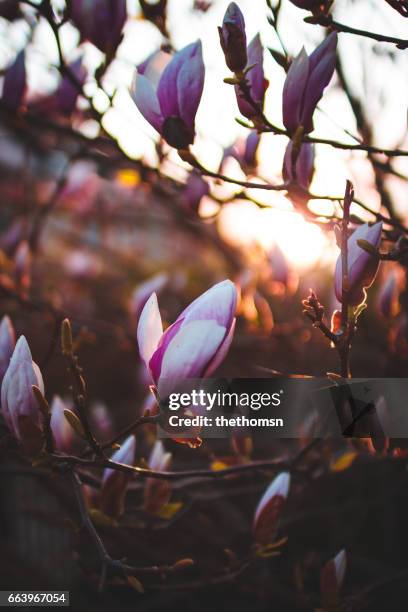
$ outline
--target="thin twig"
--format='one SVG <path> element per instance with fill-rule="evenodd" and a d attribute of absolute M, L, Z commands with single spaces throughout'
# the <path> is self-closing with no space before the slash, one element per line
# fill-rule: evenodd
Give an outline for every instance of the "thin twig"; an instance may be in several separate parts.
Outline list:
<path fill-rule="evenodd" d="M 350 34 L 372 39 L 378 42 L 395 44 L 397 48 L 403 50 L 408 47 L 408 40 L 381 34 L 357 28 L 354 28 L 345 24 L 336 21 L 329 15 L 316 15 L 312 17 L 307 17 L 304 19 L 305 23 L 313 24 L 317 24 L 335 31 L 343 33 Z"/>

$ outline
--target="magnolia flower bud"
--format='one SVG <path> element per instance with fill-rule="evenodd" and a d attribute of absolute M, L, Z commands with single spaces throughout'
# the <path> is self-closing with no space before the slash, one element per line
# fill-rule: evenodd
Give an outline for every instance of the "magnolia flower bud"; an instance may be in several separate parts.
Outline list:
<path fill-rule="evenodd" d="M 309 57 L 303 48 L 290 65 L 285 81 L 282 100 L 283 110 L 283 122 L 289 133 L 293 135 L 300 126 L 306 134 L 314 130 L 313 121 L 313 114 L 317 105 L 321 98 L 324 90 L 330 81 L 334 72 L 336 61 L 337 34 L 333 31 L 315 50 Z"/>
<path fill-rule="evenodd" d="M 14 258 L 14 262 L 15 266 L 14 271 L 15 278 L 17 283 L 20 288 L 26 291 L 29 289 L 31 282 L 31 266 L 32 260 L 31 253 L 29 245 L 27 241 L 23 240 L 19 245 L 15 253 Z"/>
<path fill-rule="evenodd" d="M 243 71 L 247 64 L 247 53 L 246 42 L 245 23 L 243 15 L 236 3 L 232 2 L 228 7 L 223 20 L 222 26 L 218 28 L 221 47 L 224 53 L 226 64 L 231 71 L 237 73 Z"/>
<path fill-rule="evenodd" d="M 103 440 L 107 440 L 112 437 L 114 432 L 113 428 L 112 421 L 110 414 L 106 405 L 100 402 L 97 402 L 91 406 L 91 421 L 97 433 L 99 438 Z"/>
<path fill-rule="evenodd" d="M 186 149 L 194 142 L 195 134 L 195 117 L 201 99 L 204 83 L 205 68 L 203 63 L 201 42 L 197 41 L 183 48 L 172 57 L 170 55 L 166 66 L 158 78 L 155 66 L 156 61 L 163 56 L 162 52 L 155 53 L 139 66 L 137 72 L 132 93 L 133 99 L 137 107 L 146 120 L 159 132 L 169 145 L 179 149 Z"/>
<path fill-rule="evenodd" d="M 139 321 L 137 335 L 140 354 L 162 399 L 166 398 L 176 385 L 178 380 L 208 376 L 217 368 L 226 356 L 234 334 L 237 292 L 233 282 L 226 280 L 212 287 L 187 307 L 164 333 L 156 296 L 152 294 L 144 307 Z"/>
<path fill-rule="evenodd" d="M 273 542 L 278 530 L 280 517 L 288 494 L 290 483 L 290 474 L 286 472 L 282 472 L 274 479 L 265 492 L 257 506 L 255 513 L 253 525 L 253 532 L 255 541 L 258 545 L 265 546 Z"/>
<path fill-rule="evenodd" d="M 200 172 L 193 170 L 189 175 L 185 188 L 182 195 L 184 205 L 189 213 L 198 214 L 199 206 L 202 198 L 209 193 L 210 189 L 208 183 L 201 176 Z"/>
<path fill-rule="evenodd" d="M 328 610 L 336 608 L 339 602 L 339 593 L 344 580 L 346 568 L 346 553 L 343 548 L 333 559 L 330 559 L 323 567 L 321 571 L 320 579 L 321 604 L 323 609 Z"/>
<path fill-rule="evenodd" d="M 247 73 L 246 77 L 250 91 L 250 96 L 253 101 L 261 111 L 263 110 L 265 94 L 269 83 L 265 78 L 263 68 L 263 49 L 259 34 L 253 38 L 247 49 L 247 68 L 251 67 Z M 244 96 L 239 85 L 235 85 L 235 90 L 238 106 L 241 114 L 250 119 L 258 114 L 255 108 Z"/>
<path fill-rule="evenodd" d="M 0 325 L 0 388 L 5 374 L 9 366 L 10 360 L 14 350 L 16 340 L 15 339 L 15 332 L 10 318 L 7 315 L 2 318 Z"/>
<path fill-rule="evenodd" d="M 151 514 L 156 514 L 169 501 L 171 494 L 171 487 L 169 481 L 150 478 L 147 479 L 144 494 L 144 507 L 146 511 Z M 172 457 L 171 453 L 165 452 L 162 442 L 158 440 L 155 443 L 148 461 L 148 465 L 151 470 L 158 471 L 168 471 Z"/>
<path fill-rule="evenodd" d="M 123 513 L 127 487 L 129 479 L 129 474 L 113 469 L 108 468 L 104 470 L 102 481 L 102 486 L 99 497 L 99 506 L 103 513 L 114 519 L 118 519 Z M 115 462 L 133 466 L 135 459 L 136 439 L 132 434 L 113 455 L 111 459 Z"/>
<path fill-rule="evenodd" d="M 283 178 L 285 182 L 296 183 L 306 191 L 308 191 L 314 174 L 314 146 L 310 143 L 305 143 L 301 144 L 295 163 L 293 159 L 293 140 L 289 141 L 289 142 L 285 152 L 282 171 Z"/>
<path fill-rule="evenodd" d="M 254 130 L 252 130 L 244 141 L 244 139 L 240 138 L 231 145 L 224 149 L 223 157 L 222 157 L 219 168 L 219 172 L 223 172 L 224 165 L 227 159 L 230 157 L 234 158 L 239 164 L 244 172 L 247 174 L 253 171 L 257 166 L 257 152 L 260 141 L 260 135 Z"/>
<path fill-rule="evenodd" d="M 60 84 L 55 94 L 55 98 L 57 111 L 64 115 L 69 117 L 75 109 L 77 100 L 80 93 L 78 85 L 82 86 L 85 81 L 87 72 L 82 62 L 82 56 L 68 66 L 69 71 L 74 78 L 76 82 L 68 75 L 64 75 Z"/>
<path fill-rule="evenodd" d="M 121 41 L 123 28 L 127 19 L 126 4 L 126 0 L 94 0 L 91 2 L 88 0 L 71 0 L 69 14 L 72 21 L 79 31 L 82 40 L 87 40 L 94 44 L 101 51 L 110 55 L 114 53 Z"/>
<path fill-rule="evenodd" d="M 64 412 L 68 407 L 60 397 L 56 395 L 53 399 L 51 406 L 51 418 L 50 423 L 56 449 L 67 453 L 71 448 L 73 437 L 73 430 L 69 423 L 65 417 Z"/>
<path fill-rule="evenodd" d="M 291 274 L 289 266 L 284 254 L 280 248 L 276 243 L 272 248 L 268 256 L 268 258 L 272 271 L 272 276 L 274 281 L 281 283 L 286 287 L 288 286 Z"/>
<path fill-rule="evenodd" d="M 2 103 L 10 110 L 15 112 L 19 110 L 24 100 L 26 89 L 25 53 L 23 49 L 17 56 L 13 63 L 6 69 L 3 82 Z"/>
<path fill-rule="evenodd" d="M 41 450 L 43 444 L 41 416 L 39 410 L 38 405 L 32 390 L 33 385 L 37 386 L 44 395 L 44 386 L 41 373 L 37 365 L 33 362 L 30 350 L 25 337 L 21 336 L 16 345 L 3 381 L 1 391 L 1 406 L 4 419 L 8 427 L 22 444 L 25 451 L 29 454 L 35 454 Z"/>
<path fill-rule="evenodd" d="M 27 221 L 21 218 L 17 218 L 1 233 L 0 238 L 0 249 L 6 253 L 7 255 L 11 257 L 18 245 L 22 240 L 25 235 L 27 235 Z"/>
<path fill-rule="evenodd" d="M 379 257 L 369 253 L 358 245 L 358 240 L 363 240 L 369 243 L 374 249 L 378 250 L 381 241 L 382 225 L 382 221 L 371 226 L 366 223 L 358 227 L 348 239 L 348 288 L 347 297 L 349 305 L 354 306 L 358 305 L 364 301 L 366 293 L 365 290 L 371 286 L 377 273 L 379 265 Z M 342 284 L 343 280 L 342 263 L 341 253 L 337 261 L 335 271 L 335 293 L 338 300 L 342 302 Z"/>
<path fill-rule="evenodd" d="M 256 156 L 260 141 L 260 135 L 255 131 L 251 131 L 247 137 L 245 143 L 244 153 L 243 158 L 244 166 L 250 169 L 255 169 L 257 166 L 257 161 Z"/>

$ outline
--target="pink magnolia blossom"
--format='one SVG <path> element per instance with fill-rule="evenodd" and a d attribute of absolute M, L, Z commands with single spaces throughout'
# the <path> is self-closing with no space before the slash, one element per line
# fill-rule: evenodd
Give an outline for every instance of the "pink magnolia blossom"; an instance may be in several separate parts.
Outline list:
<path fill-rule="evenodd" d="M 53 399 L 51 405 L 51 428 L 56 448 L 61 451 L 68 452 L 71 448 L 73 437 L 73 430 L 64 415 L 64 410 L 69 409 L 69 408 L 61 398 L 56 395 Z"/>
<path fill-rule="evenodd" d="M 147 512 L 151 514 L 156 514 L 169 501 L 171 494 L 171 487 L 169 481 L 150 478 L 148 478 L 146 482 L 144 494 L 144 507 Z M 148 465 L 151 470 L 158 471 L 168 471 L 172 458 L 172 454 L 165 451 L 163 444 L 160 440 L 157 440 L 154 445 L 148 461 Z"/>
<path fill-rule="evenodd" d="M 202 177 L 200 172 L 193 170 L 189 175 L 186 185 L 183 191 L 182 198 L 183 203 L 188 212 L 195 214 L 198 214 L 200 203 L 203 197 L 209 194 L 210 190 L 208 182 Z"/>
<path fill-rule="evenodd" d="M 178 380 L 208 376 L 218 367 L 225 357 L 230 346 L 234 332 L 237 292 L 234 284 L 228 279 L 212 287 L 193 302 L 181 313 L 175 322 L 164 333 L 156 295 L 152 294 L 144 307 L 139 321 L 137 335 L 140 354 L 161 397 L 167 397 Z"/>
<path fill-rule="evenodd" d="M 245 21 L 242 12 L 235 2 L 231 2 L 228 7 L 223 20 L 222 26 L 218 28 L 221 47 L 224 53 L 226 63 L 229 69 L 233 72 L 242 72 L 245 68 L 247 64 L 247 49 L 246 44 Z"/>
<path fill-rule="evenodd" d="M 16 58 L 6 70 L 4 75 L 2 96 L 1 101 L 10 111 L 18 111 L 23 103 L 26 91 L 26 79 L 25 56 L 24 49 L 18 53 Z"/>
<path fill-rule="evenodd" d="M 358 240 L 364 240 L 370 244 L 375 249 L 379 248 L 381 240 L 382 226 L 382 221 L 371 226 L 367 223 L 359 226 L 348 239 L 348 281 L 349 285 L 348 294 L 348 301 L 350 305 L 355 306 L 363 302 L 366 294 L 365 289 L 370 287 L 374 281 L 379 267 L 379 259 L 375 256 L 362 249 L 358 244 Z M 340 254 L 336 263 L 335 272 L 335 293 L 338 300 L 342 302 L 342 262 Z"/>
<path fill-rule="evenodd" d="M 345 550 L 343 549 L 333 558 L 326 563 L 321 570 L 320 579 L 321 605 L 325 609 L 333 609 L 339 604 L 339 593 L 345 577 L 347 559 Z"/>
<path fill-rule="evenodd" d="M 274 479 L 265 492 L 257 506 L 255 513 L 253 525 L 253 531 L 255 542 L 259 545 L 264 546 L 272 543 L 275 536 L 278 530 L 280 517 L 288 494 L 290 483 L 290 475 L 286 472 L 282 472 Z"/>
<path fill-rule="evenodd" d="M 41 415 L 31 386 L 36 385 L 44 394 L 44 386 L 42 377 L 39 367 L 33 361 L 28 344 L 24 336 L 19 336 L 1 387 L 1 406 L 4 419 L 9 428 L 30 454 L 38 452 L 42 445 L 42 424 Z"/>
<path fill-rule="evenodd" d="M 314 111 L 333 75 L 336 63 L 337 33 L 332 32 L 315 50 L 309 57 L 304 48 L 300 51 L 291 64 L 287 74 L 283 90 L 282 104 L 283 108 L 283 122 L 289 133 L 294 134 L 299 126 L 303 126 L 305 133 L 313 131 L 313 117 Z"/>
<path fill-rule="evenodd" d="M 263 67 L 263 49 L 259 34 L 256 35 L 248 46 L 247 53 L 248 58 L 247 63 L 247 68 L 251 67 L 247 73 L 246 78 L 250 92 L 250 96 L 252 100 L 261 111 L 263 110 L 265 94 L 270 82 L 265 79 Z M 235 90 L 238 106 L 241 114 L 250 119 L 256 116 L 258 113 L 256 109 L 246 98 L 243 94 L 239 86 L 235 84 Z"/>
<path fill-rule="evenodd" d="M 300 148 L 295 164 L 293 164 L 292 158 L 293 146 L 293 142 L 289 141 L 285 152 L 282 171 L 283 178 L 285 182 L 294 183 L 298 184 L 304 190 L 308 191 L 314 174 L 314 149 L 312 143 L 303 143 Z"/>
<path fill-rule="evenodd" d="M 9 366 L 10 360 L 14 350 L 16 341 L 14 328 L 9 317 L 7 315 L 2 318 L 0 325 L 0 387 L 5 374 Z"/>
<path fill-rule="evenodd" d="M 132 94 L 136 106 L 147 121 L 159 132 L 169 145 L 179 149 L 186 149 L 194 142 L 195 134 L 195 118 L 202 94 L 204 84 L 205 68 L 203 62 L 201 40 L 188 45 L 167 59 L 169 60 L 158 78 L 157 69 L 157 59 L 164 60 L 162 52 L 154 53 L 138 67 Z"/>
<path fill-rule="evenodd" d="M 219 171 L 223 172 L 225 162 L 230 156 L 238 162 L 242 169 L 247 174 L 254 171 L 257 166 L 257 153 L 260 141 L 260 135 L 253 129 L 249 134 L 246 139 L 240 138 L 236 140 L 233 144 L 224 149 L 223 157 L 220 164 Z"/>
<path fill-rule="evenodd" d="M 102 482 L 102 486 L 99 497 L 99 506 L 103 513 L 114 519 L 118 519 L 123 513 L 127 487 L 129 479 L 129 474 L 114 469 L 106 468 L 103 473 Z M 135 461 L 136 439 L 132 434 L 125 441 L 119 449 L 115 452 L 111 458 L 114 462 L 133 466 Z"/>
<path fill-rule="evenodd" d="M 70 7 L 70 18 L 79 31 L 82 39 L 89 41 L 95 45 L 101 51 L 110 55 L 114 53 L 121 41 L 123 28 L 127 19 L 126 0 L 94 0 L 91 2 L 88 0 L 71 0 Z"/>

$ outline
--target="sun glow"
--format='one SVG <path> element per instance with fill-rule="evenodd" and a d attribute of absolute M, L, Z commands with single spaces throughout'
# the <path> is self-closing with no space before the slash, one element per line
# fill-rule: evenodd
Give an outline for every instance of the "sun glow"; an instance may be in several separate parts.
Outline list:
<path fill-rule="evenodd" d="M 218 226 L 220 232 L 224 239 L 235 246 L 247 247 L 254 246 L 262 247 L 268 253 L 276 244 L 281 249 L 288 261 L 292 265 L 299 271 L 303 271 L 319 265 L 324 266 L 331 265 L 336 256 L 336 249 L 331 235 L 323 231 L 318 225 L 308 222 L 298 213 L 286 210 L 270 209 L 261 209 L 250 203 L 242 201 L 223 206 L 219 215 Z"/>

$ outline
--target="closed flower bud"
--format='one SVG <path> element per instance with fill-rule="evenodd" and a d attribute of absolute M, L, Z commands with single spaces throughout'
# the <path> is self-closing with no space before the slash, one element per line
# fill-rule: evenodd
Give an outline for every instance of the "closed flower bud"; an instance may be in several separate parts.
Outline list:
<path fill-rule="evenodd" d="M 228 279 L 212 287 L 188 306 L 164 333 L 156 295 L 152 294 L 144 307 L 139 321 L 137 335 L 140 354 L 162 399 L 167 397 L 179 380 L 209 376 L 220 364 L 226 356 L 234 334 L 237 292 L 234 284 Z"/>
<path fill-rule="evenodd" d="M 246 139 L 240 138 L 233 144 L 228 147 L 224 150 L 223 156 L 220 164 L 219 171 L 222 172 L 226 160 L 231 157 L 235 159 L 239 164 L 244 172 L 248 174 L 254 171 L 257 166 L 257 153 L 260 141 L 260 135 L 253 129 L 249 134 Z"/>
<path fill-rule="evenodd" d="M 102 487 L 99 497 L 99 507 L 105 515 L 117 520 L 123 513 L 127 487 L 129 479 L 129 474 L 113 469 L 108 468 L 104 470 L 102 481 Z M 112 461 L 132 466 L 134 465 L 135 457 L 136 442 L 135 437 L 131 434 L 118 450 L 112 456 Z"/>
<path fill-rule="evenodd" d="M 325 610 L 335 609 L 339 602 L 339 595 L 341 587 L 343 583 L 346 569 L 346 553 L 343 548 L 333 559 L 330 559 L 323 567 L 321 571 L 320 578 L 321 606 Z"/>
<path fill-rule="evenodd" d="M 255 542 L 262 547 L 272 543 L 275 538 L 278 531 L 281 514 L 288 494 L 290 483 L 290 475 L 286 472 L 282 472 L 271 483 L 262 497 L 256 509 L 253 524 L 253 531 Z"/>
<path fill-rule="evenodd" d="M 284 285 L 286 287 L 288 286 L 291 274 L 289 266 L 284 254 L 280 248 L 276 243 L 269 253 L 268 258 L 272 271 L 272 276 L 273 280 Z"/>
<path fill-rule="evenodd" d="M 314 130 L 313 117 L 314 111 L 333 75 L 336 62 L 337 34 L 333 31 L 315 50 L 309 57 L 303 48 L 291 64 L 287 74 L 283 90 L 282 104 L 283 108 L 283 122 L 289 133 L 293 135 L 301 125 L 305 134 Z"/>
<path fill-rule="evenodd" d="M 144 507 L 146 511 L 151 514 L 156 514 L 169 501 L 171 494 L 171 487 L 169 481 L 150 478 L 148 478 L 146 482 L 144 494 Z M 158 440 L 155 443 L 148 461 L 148 466 L 151 470 L 158 471 L 168 471 L 172 457 L 171 453 L 165 452 L 162 442 Z"/>
<path fill-rule="evenodd" d="M 1 233 L 0 238 L 0 249 L 5 252 L 8 256 L 12 256 L 18 245 L 22 241 L 23 237 L 27 234 L 27 221 L 21 218 L 17 218 Z"/>
<path fill-rule="evenodd" d="M 31 267 L 32 259 L 29 245 L 27 241 L 23 240 L 19 245 L 14 256 L 14 265 L 15 263 L 14 272 L 16 282 L 20 289 L 26 291 L 29 289 L 31 282 Z"/>
<path fill-rule="evenodd" d="M 283 178 L 285 182 L 294 183 L 298 185 L 306 191 L 308 191 L 314 174 L 314 146 L 310 143 L 305 143 L 301 144 L 300 149 L 296 157 L 296 160 L 293 160 L 293 141 L 289 141 L 288 145 L 285 152 L 282 171 Z"/>
<path fill-rule="evenodd" d="M 98 402 L 91 406 L 91 420 L 94 427 L 99 437 L 103 440 L 107 440 L 113 436 L 114 431 L 110 414 L 105 404 Z"/>
<path fill-rule="evenodd" d="M 28 454 L 33 455 L 39 452 L 43 445 L 41 417 L 36 399 L 32 390 L 33 385 L 37 386 L 44 395 L 44 386 L 41 373 L 37 365 L 33 362 L 30 350 L 25 337 L 21 336 L 16 345 L 3 381 L 1 391 L 1 406 L 4 419 L 8 427 L 22 444 L 24 449 Z"/>
<path fill-rule="evenodd" d="M 250 96 L 252 100 L 261 111 L 263 110 L 265 94 L 269 83 L 265 78 L 263 67 L 263 49 L 260 38 L 258 33 L 254 38 L 249 45 L 247 51 L 247 68 L 251 67 L 247 73 L 246 76 L 250 92 Z M 239 85 L 235 85 L 235 90 L 238 106 L 241 114 L 250 119 L 257 115 L 257 111 L 254 107 L 245 97 L 240 89 Z"/>
<path fill-rule="evenodd" d="M 121 41 L 123 28 L 127 19 L 126 0 L 81 0 L 71 0 L 70 7 L 70 18 L 79 31 L 82 40 L 90 41 L 102 52 L 110 56 L 114 53 Z"/>
<path fill-rule="evenodd" d="M 66 418 L 65 419 L 64 411 L 69 409 L 63 400 L 58 396 L 54 396 L 51 406 L 51 419 L 50 423 L 56 449 L 67 453 L 71 448 L 73 437 L 73 430 Z"/>
<path fill-rule="evenodd" d="M 371 226 L 366 223 L 358 227 L 348 239 L 348 291 L 347 295 L 348 303 L 352 306 L 358 305 L 364 301 L 366 293 L 365 290 L 371 286 L 377 273 L 379 265 L 379 257 L 369 253 L 358 245 L 358 240 L 363 240 L 371 244 L 377 251 L 381 243 L 382 223 L 379 222 Z M 335 294 L 340 303 L 342 300 L 342 259 L 340 254 L 337 261 L 335 271 Z"/>
<path fill-rule="evenodd" d="M 10 362 L 11 357 L 13 353 L 15 345 L 15 332 L 10 318 L 7 315 L 2 318 L 0 325 L 0 387 Z"/>
<path fill-rule="evenodd" d="M 247 64 L 247 51 L 246 42 L 245 23 L 243 15 L 236 3 L 232 2 L 228 7 L 223 20 L 222 26 L 218 28 L 221 47 L 224 53 L 226 63 L 229 69 L 235 73 L 242 72 L 245 68 Z"/>
<path fill-rule="evenodd" d="M 17 56 L 13 63 L 6 69 L 3 82 L 2 103 L 10 110 L 15 112 L 19 110 L 23 104 L 26 90 L 25 53 L 23 49 Z"/>
<path fill-rule="evenodd" d="M 79 86 L 84 84 L 86 77 L 86 70 L 82 62 L 82 56 L 72 63 L 68 67 L 71 74 L 75 81 L 68 75 L 64 75 L 58 88 L 55 94 L 56 110 L 63 115 L 69 117 L 75 110 L 78 97 L 80 94 Z"/>
<path fill-rule="evenodd" d="M 186 149 L 194 142 L 195 134 L 195 118 L 202 94 L 204 83 L 205 68 L 203 63 L 201 42 L 197 41 L 183 48 L 172 57 L 167 58 L 167 65 L 158 77 L 156 65 L 159 61 L 164 61 L 164 56 L 168 55 L 161 52 L 155 53 L 139 66 L 137 72 L 132 93 L 133 99 L 137 107 L 146 120 L 153 126 L 170 145 L 178 149 Z"/>
<path fill-rule="evenodd" d="M 257 161 L 256 156 L 260 141 L 260 135 L 255 131 L 251 131 L 247 137 L 245 142 L 245 146 L 243 158 L 244 164 L 246 168 L 251 169 L 255 169 L 257 166 Z"/>
<path fill-rule="evenodd" d="M 204 196 L 209 194 L 210 189 L 208 184 L 198 171 L 193 170 L 189 175 L 185 188 L 182 195 L 182 200 L 187 211 L 193 214 L 198 214 L 200 202 Z"/>

